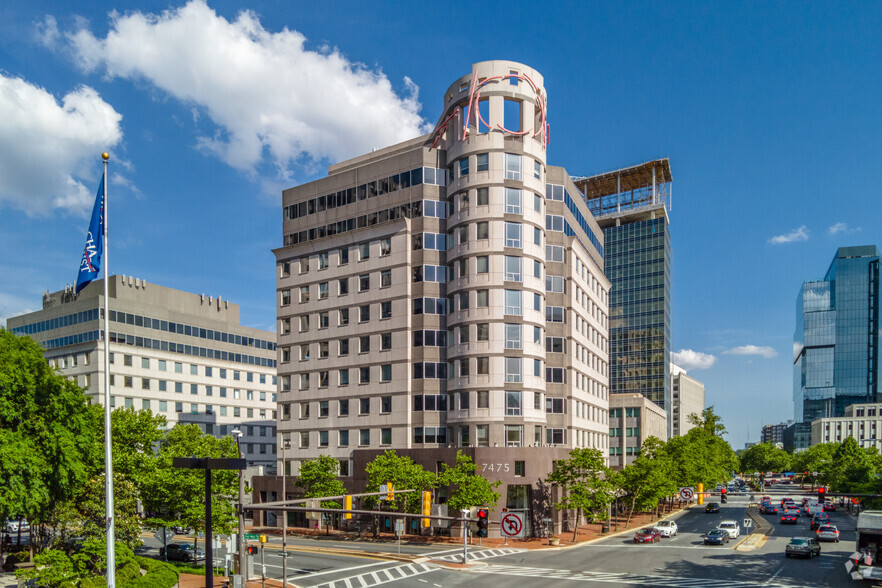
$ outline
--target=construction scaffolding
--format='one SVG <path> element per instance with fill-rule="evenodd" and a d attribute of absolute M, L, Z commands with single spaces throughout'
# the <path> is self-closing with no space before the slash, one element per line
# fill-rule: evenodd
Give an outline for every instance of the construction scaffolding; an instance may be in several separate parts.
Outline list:
<path fill-rule="evenodd" d="M 670 213 L 672 201 L 672 176 L 668 157 L 641 164 L 588 177 L 571 177 L 573 182 L 584 196 L 592 213 L 601 226 L 608 225 L 610 220 L 640 211 L 648 212 L 661 209 Z"/>

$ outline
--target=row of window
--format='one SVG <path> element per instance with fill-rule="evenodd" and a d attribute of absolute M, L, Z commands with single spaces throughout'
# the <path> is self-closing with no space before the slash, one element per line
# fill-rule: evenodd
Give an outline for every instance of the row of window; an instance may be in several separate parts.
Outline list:
<path fill-rule="evenodd" d="M 518 154 L 504 153 L 503 165 L 505 179 L 520 181 L 523 179 L 523 156 Z M 448 166 L 449 178 L 452 182 L 457 172 L 460 178 L 469 176 L 471 168 L 470 163 L 471 156 L 466 156 L 452 163 Z M 490 154 L 485 152 L 474 154 L 475 164 L 473 169 L 476 173 L 489 171 L 489 164 Z M 541 162 L 537 160 L 533 160 L 533 177 L 540 180 L 542 167 Z"/>
<path fill-rule="evenodd" d="M 243 407 L 194 403 L 189 403 L 189 410 L 184 402 L 174 401 L 174 412 L 178 414 L 186 413 L 192 415 L 216 415 L 222 417 L 230 416 L 239 418 L 243 416 Z M 245 418 L 254 419 L 276 419 L 276 410 L 245 408 Z M 165 400 L 152 401 L 148 399 L 141 399 L 139 409 L 152 410 L 153 402 L 156 402 L 157 410 L 154 412 L 165 413 L 169 411 L 170 402 Z M 128 397 L 123 397 L 124 407 L 128 409 L 134 409 L 136 399 Z M 116 407 L 116 396 L 111 395 L 111 407 Z"/>
<path fill-rule="evenodd" d="M 306 303 L 312 301 L 312 290 L 317 289 L 316 300 L 323 300 L 328 299 L 330 295 L 330 282 L 325 281 L 317 284 L 300 286 L 296 291 L 299 303 Z M 372 282 L 370 272 L 356 276 L 357 292 L 366 292 L 370 290 Z M 336 296 L 347 296 L 350 291 L 350 276 L 335 280 L 337 287 Z M 379 288 L 389 288 L 392 284 L 391 270 L 380 270 Z M 279 291 L 281 307 L 290 305 L 292 301 L 291 288 L 286 288 Z"/>
<path fill-rule="evenodd" d="M 229 370 L 233 382 L 242 380 L 242 372 L 225 368 L 217 368 L 213 366 L 200 366 L 196 364 L 189 364 L 187 371 L 190 375 L 202 375 L 206 377 L 214 377 L 216 371 L 219 379 L 227 379 Z M 154 363 L 158 371 L 172 371 L 180 374 L 184 373 L 184 364 L 180 362 L 170 362 L 160 359 L 152 359 L 148 357 L 140 357 L 140 368 L 149 370 Z M 246 371 L 244 381 L 254 384 L 256 375 L 260 384 L 267 384 L 267 374 L 250 372 Z M 134 355 L 123 354 L 122 366 L 134 367 Z M 116 353 L 109 353 L 109 364 L 116 364 Z M 84 360 L 87 366 L 90 362 L 88 352 Z M 276 385 L 276 376 L 270 376 L 273 385 Z M 76 366 L 76 356 L 74 356 L 73 365 Z M 67 367 L 66 361 L 64 367 Z M 171 363 L 171 369 L 168 368 Z"/>
<path fill-rule="evenodd" d="M 191 395 L 197 395 L 201 392 L 208 397 L 214 397 L 215 387 L 220 398 L 228 398 L 228 389 L 224 387 L 217 387 L 210 385 L 201 385 L 194 383 L 186 384 Z M 245 390 L 245 400 L 266 402 L 269 398 L 270 402 L 276 402 L 276 392 Z M 153 380 L 146 378 L 140 378 L 140 390 L 153 390 Z M 156 390 L 163 392 L 169 391 L 169 380 L 156 380 Z M 120 376 L 124 388 L 134 388 L 134 376 Z M 171 382 L 174 393 L 183 393 L 185 384 L 181 382 Z M 232 389 L 229 396 L 233 399 L 242 399 L 242 389 Z M 117 374 L 110 374 L 110 385 L 117 385 Z M 91 374 L 85 374 L 85 387 L 89 387 L 91 383 Z"/>
<path fill-rule="evenodd" d="M 290 220 L 352 204 L 358 201 L 362 201 L 406 188 L 423 184 L 446 186 L 444 170 L 430 167 L 422 167 L 370 182 L 284 207 L 283 212 L 285 220 Z"/>
<path fill-rule="evenodd" d="M 272 368 L 276 368 L 276 360 L 271 358 L 253 356 L 245 354 L 233 353 L 228 351 L 188 345 L 161 340 L 119 333 L 111 331 L 110 336 L 110 342 L 166 352 L 177 353 L 199 357 Z M 277 345 L 273 343 L 273 351 Z"/>
<path fill-rule="evenodd" d="M 391 238 L 382 238 L 377 241 L 361 243 L 353 246 L 358 256 L 358 261 L 364 261 L 371 258 L 371 248 L 375 242 L 379 252 L 379 257 L 391 256 L 392 250 Z M 312 258 L 308 257 L 302 257 L 294 261 L 284 261 L 279 264 L 280 277 L 287 277 L 291 275 L 292 265 L 299 270 L 300 276 L 309 272 Z M 323 252 L 314 256 L 318 271 L 330 268 L 330 252 Z M 337 266 L 348 265 L 350 258 L 350 247 L 346 246 L 336 250 Z"/>
<path fill-rule="evenodd" d="M 624 437 L 640 437 L 640 427 L 629 427 L 624 429 Z M 623 428 L 619 427 L 610 428 L 609 435 L 611 437 L 622 437 Z"/>
<path fill-rule="evenodd" d="M 359 429 L 357 438 L 359 447 L 369 447 L 372 443 L 372 437 L 376 439 L 376 433 L 377 429 Z M 314 432 L 316 447 L 324 448 L 329 447 L 330 435 L 330 431 L 326 430 L 320 430 Z M 379 446 L 387 446 L 392 444 L 392 428 L 379 428 Z M 346 429 L 337 430 L 337 447 L 350 447 L 350 430 Z M 309 448 L 312 435 L 310 431 L 300 431 L 297 435 L 299 439 L 299 448 Z M 344 475 L 341 469 L 341 475 Z"/>

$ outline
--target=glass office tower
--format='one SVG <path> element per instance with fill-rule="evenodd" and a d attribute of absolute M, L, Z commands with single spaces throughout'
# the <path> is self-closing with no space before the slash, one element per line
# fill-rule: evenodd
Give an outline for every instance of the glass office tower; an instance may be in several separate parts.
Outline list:
<path fill-rule="evenodd" d="M 796 326 L 794 337 L 794 369 L 793 386 L 794 412 L 797 423 L 810 423 L 818 418 L 844 416 L 845 407 L 856 402 L 878 402 L 879 288 L 879 252 L 876 246 L 840 247 L 823 280 L 804 282 L 797 298 Z"/>
<path fill-rule="evenodd" d="M 604 256 L 605 272 L 612 284 L 609 303 L 610 317 L 610 387 L 612 393 L 640 393 L 667 411 L 670 423 L 670 353 L 671 331 L 670 294 L 671 250 L 668 212 L 670 204 L 672 178 L 668 158 L 573 181 L 585 196 L 591 210 L 604 233 Z"/>

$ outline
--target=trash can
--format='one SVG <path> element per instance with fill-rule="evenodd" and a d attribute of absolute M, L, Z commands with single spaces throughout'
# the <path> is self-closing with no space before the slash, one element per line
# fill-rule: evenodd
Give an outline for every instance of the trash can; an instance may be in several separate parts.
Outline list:
<path fill-rule="evenodd" d="M 610 531 L 610 526 L 609 521 L 603 521 L 601 527 L 601 533 L 609 533 Z"/>

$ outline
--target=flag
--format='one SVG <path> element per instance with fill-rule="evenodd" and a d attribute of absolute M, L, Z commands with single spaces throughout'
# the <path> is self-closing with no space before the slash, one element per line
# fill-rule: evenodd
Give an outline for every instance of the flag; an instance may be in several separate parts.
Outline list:
<path fill-rule="evenodd" d="M 97 278 L 103 261 L 104 243 L 104 177 L 102 177 L 97 194 L 87 235 L 77 279 L 76 288 L 76 294 L 92 281 Z"/>

